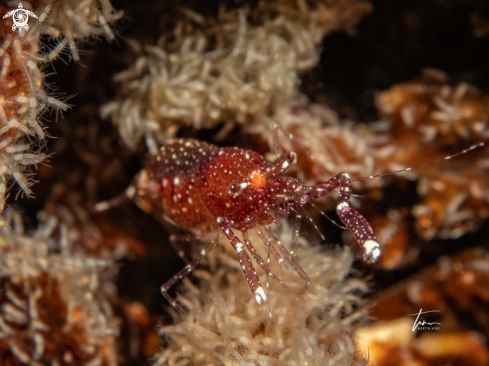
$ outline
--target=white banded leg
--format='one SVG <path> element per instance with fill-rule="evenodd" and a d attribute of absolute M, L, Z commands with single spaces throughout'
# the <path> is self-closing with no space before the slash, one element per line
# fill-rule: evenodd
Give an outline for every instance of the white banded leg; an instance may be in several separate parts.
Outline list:
<path fill-rule="evenodd" d="M 368 263 L 375 263 L 378 259 L 381 253 L 381 249 L 376 237 L 368 221 L 356 210 L 350 207 L 350 193 L 351 189 L 350 176 L 346 173 L 341 173 L 339 179 L 339 185 L 340 189 L 336 209 L 337 213 L 341 220 L 352 233 L 362 250 L 364 261 Z"/>
<path fill-rule="evenodd" d="M 215 220 L 224 233 L 235 250 L 236 250 L 237 256 L 243 272 L 252 292 L 255 296 L 256 302 L 260 304 L 267 301 L 266 295 L 249 256 L 244 248 L 243 244 L 232 230 L 234 223 L 230 219 L 219 217 Z"/>
<path fill-rule="evenodd" d="M 336 211 L 341 220 L 347 228 L 352 233 L 362 250 L 364 262 L 373 263 L 377 261 L 381 253 L 381 249 L 376 237 L 368 221 L 357 211 L 350 207 L 351 183 L 350 176 L 346 173 L 339 173 L 326 182 L 315 186 L 302 188 L 305 191 L 302 202 L 303 205 L 331 192 L 335 189 L 339 187 L 339 196 L 337 202 Z"/>

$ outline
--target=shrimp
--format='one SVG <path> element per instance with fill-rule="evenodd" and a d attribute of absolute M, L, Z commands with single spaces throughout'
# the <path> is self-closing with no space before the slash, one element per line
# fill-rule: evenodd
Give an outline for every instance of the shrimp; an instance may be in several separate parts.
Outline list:
<path fill-rule="evenodd" d="M 250 258 L 249 252 L 267 275 L 287 288 L 281 280 L 271 272 L 268 265 L 250 241 L 248 231 L 255 230 L 263 243 L 279 263 L 285 262 L 293 268 L 306 283 L 296 297 L 303 295 L 310 285 L 310 279 L 298 263 L 296 254 L 303 206 L 339 188 L 336 211 L 342 222 L 353 235 L 363 252 L 363 260 L 368 263 L 375 263 L 381 254 L 381 248 L 371 227 L 365 218 L 350 206 L 351 179 L 348 173 L 340 173 L 323 183 L 307 187 L 304 180 L 283 175 L 297 162 L 296 152 L 285 153 L 269 164 L 260 153 L 242 148 L 232 147 L 221 148 L 205 142 L 192 139 L 174 139 L 161 148 L 155 160 L 138 174 L 123 195 L 96 205 L 95 209 L 100 212 L 127 199 L 132 199 L 145 211 L 162 216 L 199 237 L 217 229 L 224 233 L 236 252 L 242 270 L 258 304 L 266 303 L 267 297 Z M 195 268 L 206 254 L 216 246 L 215 239 L 207 245 L 193 260 L 161 287 L 162 294 L 176 310 L 183 311 L 168 292 L 171 287 Z M 288 251 L 270 231 L 263 228 L 292 213 L 296 214 L 292 242 Z M 242 232 L 242 241 L 233 230 Z M 478 144 L 458 154 L 462 154 L 482 144 Z M 371 178 L 393 173 L 384 173 Z"/>

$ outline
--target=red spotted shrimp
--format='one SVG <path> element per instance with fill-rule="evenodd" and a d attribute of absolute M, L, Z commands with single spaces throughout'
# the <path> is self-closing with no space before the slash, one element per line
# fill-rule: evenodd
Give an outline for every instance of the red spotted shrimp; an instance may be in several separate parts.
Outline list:
<path fill-rule="evenodd" d="M 202 141 L 191 139 L 175 139 L 162 147 L 153 162 L 138 174 L 123 195 L 96 205 L 96 211 L 104 210 L 126 199 L 132 199 L 147 211 L 163 215 L 179 226 L 200 237 L 214 230 L 219 230 L 224 233 L 234 249 L 245 277 L 258 304 L 266 302 L 267 296 L 251 261 L 250 254 L 269 277 L 288 287 L 269 269 L 268 261 L 264 260 L 249 238 L 248 232 L 253 229 L 272 255 L 279 263 L 284 262 L 292 267 L 306 283 L 297 296 L 304 295 L 310 284 L 310 279 L 298 263 L 296 254 L 303 207 L 338 188 L 339 192 L 336 207 L 337 214 L 348 230 L 352 233 L 363 253 L 363 260 L 368 263 L 375 263 L 381 254 L 381 248 L 371 227 L 365 218 L 350 206 L 351 180 L 348 173 L 340 173 L 323 183 L 311 186 L 306 185 L 304 180 L 283 175 L 297 162 L 296 152 L 287 152 L 270 163 L 259 153 L 242 148 L 232 147 L 221 148 Z M 206 254 L 215 247 L 217 241 L 212 241 L 186 266 L 161 287 L 162 294 L 178 311 L 182 310 L 168 292 L 171 287 L 195 268 Z M 290 249 L 286 248 L 269 230 L 271 224 L 292 213 L 296 215 Z M 243 240 L 239 238 L 234 231 L 241 231 Z M 462 153 L 479 146 L 475 145 Z"/>

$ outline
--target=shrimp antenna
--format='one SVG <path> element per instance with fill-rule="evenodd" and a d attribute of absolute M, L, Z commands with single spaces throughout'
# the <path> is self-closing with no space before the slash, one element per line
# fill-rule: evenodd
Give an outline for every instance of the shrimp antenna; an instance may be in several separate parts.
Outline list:
<path fill-rule="evenodd" d="M 312 203 L 310 203 L 311 206 L 318 211 L 321 215 L 325 217 L 335 225 L 342 229 L 347 230 L 347 228 L 339 224 L 332 219 L 316 206 Z"/>
<path fill-rule="evenodd" d="M 375 175 L 368 176 L 356 179 L 352 179 L 351 181 L 362 181 L 362 180 L 374 178 L 401 173 L 422 167 L 438 163 L 447 160 L 449 160 L 455 157 L 462 155 L 475 149 L 481 147 L 485 146 L 485 143 L 481 142 L 455 154 L 447 156 L 442 159 L 438 159 L 433 161 L 404 169 L 384 173 Z"/>
<path fill-rule="evenodd" d="M 324 241 L 326 240 L 323 234 L 319 229 L 316 224 L 311 217 L 310 217 L 305 209 L 302 209 L 302 210 L 306 217 L 314 227 L 317 232 L 318 232 L 322 240 Z"/>
<path fill-rule="evenodd" d="M 105 211 L 117 206 L 127 201 L 128 201 L 134 196 L 135 190 L 134 185 L 133 187 L 132 185 L 127 188 L 125 192 L 119 195 L 108 200 L 97 203 L 94 207 L 94 211 L 99 212 Z"/>

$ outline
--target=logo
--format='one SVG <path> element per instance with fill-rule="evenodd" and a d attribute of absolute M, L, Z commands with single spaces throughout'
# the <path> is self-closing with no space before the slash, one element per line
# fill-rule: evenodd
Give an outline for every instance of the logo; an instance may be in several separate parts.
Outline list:
<path fill-rule="evenodd" d="M 434 310 L 422 312 L 422 309 L 420 309 L 419 313 L 415 314 L 406 314 L 409 316 L 417 316 L 412 328 L 413 333 L 416 329 L 421 330 L 440 330 L 440 327 L 436 325 L 441 325 L 441 323 L 433 322 L 427 322 L 423 319 L 421 317 L 422 314 L 437 312 L 437 313 L 441 313 L 442 312 L 438 310 Z"/>
<path fill-rule="evenodd" d="M 28 19 L 29 15 L 37 19 L 38 17 L 37 15 L 30 11 L 24 9 L 22 3 L 19 3 L 18 8 L 9 12 L 5 15 L 4 14 L 3 19 L 4 19 L 12 15 L 14 24 L 13 23 L 12 30 L 15 31 L 18 27 L 20 31 L 23 27 L 27 32 L 29 30 L 28 21 Z"/>

